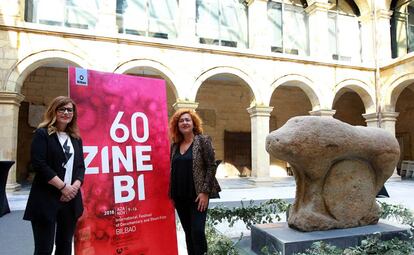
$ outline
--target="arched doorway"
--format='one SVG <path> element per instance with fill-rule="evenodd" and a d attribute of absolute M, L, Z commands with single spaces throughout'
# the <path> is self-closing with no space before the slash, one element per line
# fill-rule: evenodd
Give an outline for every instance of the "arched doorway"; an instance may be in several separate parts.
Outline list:
<path fill-rule="evenodd" d="M 223 160 L 217 171 L 217 177 L 224 177 L 247 176 L 251 176 L 251 126 L 249 114 L 246 109 L 248 108 L 253 100 L 253 94 L 249 86 L 240 78 L 234 74 L 220 73 L 212 76 L 205 80 L 197 91 L 196 100 L 199 104 L 197 110 L 204 122 L 204 132 L 212 137 L 216 155 L 216 159 Z"/>

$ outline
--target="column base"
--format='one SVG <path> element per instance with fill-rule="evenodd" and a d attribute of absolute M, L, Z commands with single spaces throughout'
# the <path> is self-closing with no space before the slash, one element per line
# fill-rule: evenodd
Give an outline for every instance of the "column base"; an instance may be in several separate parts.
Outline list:
<path fill-rule="evenodd" d="M 21 189 L 21 185 L 17 183 L 7 183 L 6 186 L 6 191 L 17 191 Z"/>
<path fill-rule="evenodd" d="M 253 177 L 249 180 L 254 184 L 259 187 L 268 187 L 273 186 L 274 183 L 275 185 L 275 179 L 274 179 L 270 177 Z"/>

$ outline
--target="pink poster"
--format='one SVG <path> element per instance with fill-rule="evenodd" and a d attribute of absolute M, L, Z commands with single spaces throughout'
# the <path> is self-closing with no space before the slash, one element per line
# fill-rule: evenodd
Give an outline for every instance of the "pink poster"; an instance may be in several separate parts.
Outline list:
<path fill-rule="evenodd" d="M 75 254 L 80 255 L 104 255 L 108 254 L 125 255 L 170 255 L 177 255 L 177 247 L 174 209 L 168 197 L 169 177 L 169 157 L 168 122 L 166 100 L 166 86 L 163 80 L 102 72 L 70 67 L 69 72 L 70 96 L 78 105 L 79 124 L 83 143 L 86 171 L 82 191 L 85 210 L 78 224 L 75 237 Z"/>

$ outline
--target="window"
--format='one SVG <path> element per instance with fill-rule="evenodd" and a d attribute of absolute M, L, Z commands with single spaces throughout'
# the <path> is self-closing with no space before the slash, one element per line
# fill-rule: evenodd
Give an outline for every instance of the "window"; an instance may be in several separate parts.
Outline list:
<path fill-rule="evenodd" d="M 271 51 L 274 52 L 285 53 L 299 55 L 309 55 L 308 17 L 302 6 L 290 1 L 284 2 L 269 1 L 267 8 L 268 23 L 270 27 L 269 31 L 271 31 Z"/>
<path fill-rule="evenodd" d="M 120 33 L 124 33 L 136 35 L 167 39 L 170 38 L 176 38 L 177 36 L 176 20 L 175 19 L 178 8 L 177 0 L 117 0 L 117 23 Z"/>
<path fill-rule="evenodd" d="M 199 39 L 199 42 L 205 44 L 211 44 L 232 47 L 237 47 L 246 48 L 248 40 L 247 27 L 248 29 L 247 16 L 247 7 L 242 2 L 244 1 L 234 0 L 196 0 L 196 34 Z"/>
<path fill-rule="evenodd" d="M 98 7 L 98 1 L 94 0 L 27 0 L 26 5 L 26 12 L 25 17 L 26 21 L 35 23 L 58 26 L 63 26 L 86 29 L 94 28 L 97 22 L 99 5 Z"/>
<path fill-rule="evenodd" d="M 408 52 L 410 52 L 414 51 L 414 7 L 414 3 L 409 3 L 411 4 L 407 6 L 407 14 L 408 12 L 407 19 L 407 31 L 408 47 Z M 412 4 L 413 6 L 411 6 Z"/>
<path fill-rule="evenodd" d="M 355 10 L 356 6 L 350 6 L 348 2 L 337 0 L 333 9 L 329 11 L 328 16 L 329 38 L 330 49 L 333 60 L 350 61 L 361 61 L 361 42 L 360 25 L 356 15 L 360 12 Z"/>
<path fill-rule="evenodd" d="M 414 51 L 414 1 L 400 0 L 393 0 L 391 6 L 393 14 L 391 18 L 391 34 L 392 56 L 393 58 L 397 57 L 402 56 L 410 52 Z"/>

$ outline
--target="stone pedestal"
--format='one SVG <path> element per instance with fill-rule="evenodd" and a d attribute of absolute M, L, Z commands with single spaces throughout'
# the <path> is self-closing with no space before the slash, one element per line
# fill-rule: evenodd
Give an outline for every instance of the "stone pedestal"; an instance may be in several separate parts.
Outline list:
<path fill-rule="evenodd" d="M 394 226 L 389 224 L 381 223 L 360 227 L 344 229 L 339 229 L 324 231 L 302 232 L 289 228 L 286 222 L 284 223 L 263 224 L 252 226 L 251 233 L 251 249 L 258 254 L 262 254 L 261 249 L 267 246 L 269 252 L 280 251 L 282 255 L 288 255 L 296 253 L 303 252 L 307 249 L 309 249 L 314 242 L 321 241 L 341 248 L 345 248 L 360 245 L 362 240 L 366 239 L 367 236 L 376 233 L 381 233 L 381 240 L 389 240 L 395 237 L 402 237 L 404 233 L 407 233 L 408 229 Z"/>

